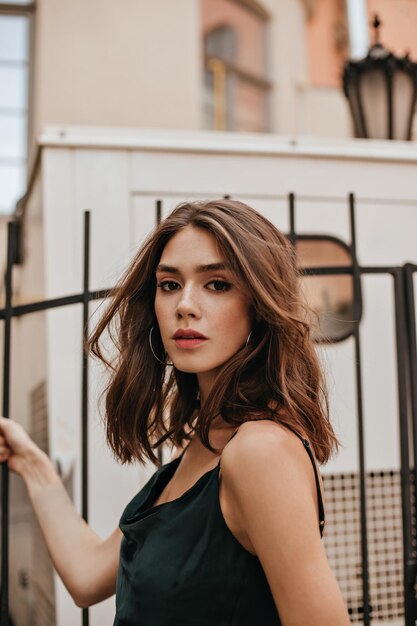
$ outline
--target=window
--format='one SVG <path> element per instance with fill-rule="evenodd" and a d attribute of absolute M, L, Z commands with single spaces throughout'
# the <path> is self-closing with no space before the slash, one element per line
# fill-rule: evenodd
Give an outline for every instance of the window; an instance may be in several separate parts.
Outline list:
<path fill-rule="evenodd" d="M 6 9 L 0 1 L 0 213 L 11 213 L 17 201 L 24 191 L 26 182 L 27 131 L 28 83 L 29 49 L 29 13 L 25 14 L 28 8 L 21 6 L 28 3 L 21 2 L 14 2 L 17 11 Z"/>
<path fill-rule="evenodd" d="M 267 79 L 267 30 L 268 16 L 264 9 L 254 0 L 202 0 L 202 17 L 204 60 L 204 125 L 207 130 L 222 130 L 264 132 L 269 130 L 268 102 L 271 85 Z"/>

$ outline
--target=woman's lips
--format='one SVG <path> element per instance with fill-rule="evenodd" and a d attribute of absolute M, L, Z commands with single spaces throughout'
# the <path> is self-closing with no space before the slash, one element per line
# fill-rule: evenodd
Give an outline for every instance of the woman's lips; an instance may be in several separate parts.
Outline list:
<path fill-rule="evenodd" d="M 193 348 L 198 346 L 207 341 L 207 338 L 198 337 L 196 338 L 177 338 L 174 340 L 177 347 L 187 349 Z"/>

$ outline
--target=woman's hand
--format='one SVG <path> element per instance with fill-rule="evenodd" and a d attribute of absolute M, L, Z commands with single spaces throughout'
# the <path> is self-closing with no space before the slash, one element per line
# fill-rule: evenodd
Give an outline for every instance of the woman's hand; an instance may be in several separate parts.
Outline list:
<path fill-rule="evenodd" d="M 29 460 L 35 456 L 44 454 L 31 438 L 23 427 L 19 424 L 11 419 L 0 417 L 0 462 L 7 462 L 9 469 L 20 475 L 22 475 L 25 466 Z"/>
<path fill-rule="evenodd" d="M 7 462 L 10 469 L 22 477 L 26 485 L 33 508 L 54 566 L 77 605 L 81 607 L 86 607 L 106 599 L 115 593 L 121 539 L 122 535 L 118 526 L 106 540 L 101 539 L 86 523 L 77 512 L 54 467 L 48 456 L 38 447 L 21 425 L 10 419 L 0 417 L 0 462 Z"/>

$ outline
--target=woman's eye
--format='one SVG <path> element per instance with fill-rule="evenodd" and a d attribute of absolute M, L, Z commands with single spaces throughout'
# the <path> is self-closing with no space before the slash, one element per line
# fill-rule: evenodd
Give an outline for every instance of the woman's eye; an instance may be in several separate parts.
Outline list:
<path fill-rule="evenodd" d="M 177 283 L 173 281 L 162 281 L 158 283 L 157 282 L 157 287 L 166 292 L 173 291 L 170 288 L 166 289 L 164 287 L 169 285 L 173 286 L 171 285 L 177 286 Z"/>
<path fill-rule="evenodd" d="M 231 284 L 225 281 L 219 280 L 214 280 L 207 284 L 211 284 L 216 285 L 221 287 L 219 288 L 215 288 L 214 291 L 226 291 L 230 289 L 231 285 Z"/>
<path fill-rule="evenodd" d="M 231 284 L 225 281 L 221 280 L 213 280 L 208 283 L 208 285 L 214 285 L 214 288 L 210 291 L 227 291 L 231 288 Z M 171 292 L 177 289 L 180 286 L 174 281 L 162 281 L 157 283 L 157 287 L 161 289 L 162 291 L 167 292 Z"/>

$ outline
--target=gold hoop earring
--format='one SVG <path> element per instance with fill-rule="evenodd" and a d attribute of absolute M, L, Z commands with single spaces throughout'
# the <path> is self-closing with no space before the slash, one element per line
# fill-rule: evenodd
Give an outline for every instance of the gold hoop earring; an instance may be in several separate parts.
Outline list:
<path fill-rule="evenodd" d="M 149 343 L 151 351 L 156 360 L 162 364 L 166 366 L 173 366 L 173 363 L 166 363 L 161 360 L 156 354 L 153 348 L 152 341 L 152 334 L 154 327 L 154 325 L 153 325 L 150 330 L 149 335 Z"/>

